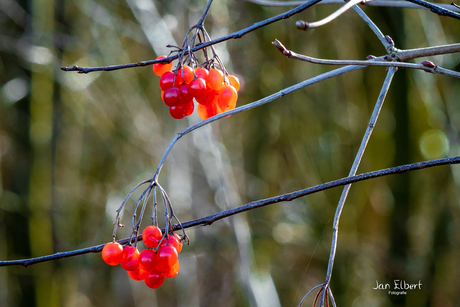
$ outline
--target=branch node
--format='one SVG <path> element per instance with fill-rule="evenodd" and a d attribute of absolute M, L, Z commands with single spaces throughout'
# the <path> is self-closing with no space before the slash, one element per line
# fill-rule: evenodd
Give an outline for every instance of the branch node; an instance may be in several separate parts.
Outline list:
<path fill-rule="evenodd" d="M 307 30 L 309 27 L 309 23 L 302 20 L 297 20 L 295 24 L 297 29 L 302 30 Z"/>
<path fill-rule="evenodd" d="M 385 35 L 385 39 L 393 46 L 394 46 L 394 42 L 392 38 L 388 35 Z"/>

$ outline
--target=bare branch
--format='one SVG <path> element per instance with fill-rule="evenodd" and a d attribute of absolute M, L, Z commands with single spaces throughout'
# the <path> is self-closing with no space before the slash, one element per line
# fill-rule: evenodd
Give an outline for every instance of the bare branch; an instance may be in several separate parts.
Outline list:
<path fill-rule="evenodd" d="M 395 67 L 391 67 L 388 72 L 371 116 L 360 146 L 348 176 L 354 176 L 356 173 L 371 135 L 375 126 L 391 83 L 393 77 L 397 70 Z M 332 240 L 327 272 L 325 281 L 325 285 L 329 287 L 334 262 L 335 258 L 338 240 L 338 230 L 340 217 L 351 186 L 351 184 L 349 184 L 344 187 L 334 216 L 333 227 Z M 321 296 L 320 307 L 324 301 L 324 297 L 327 288 L 325 288 Z"/>
<path fill-rule="evenodd" d="M 284 45 L 279 41 L 275 39 L 273 43 L 281 53 L 287 57 L 316 64 L 335 65 L 354 65 L 375 66 L 392 67 L 409 68 L 421 70 L 435 74 L 441 74 L 460 79 L 460 73 L 458 72 L 443 68 L 436 65 L 435 64 L 431 65 L 418 64 L 401 62 L 391 61 L 397 58 L 396 54 L 392 54 L 378 57 L 373 57 L 369 60 L 364 61 L 362 60 L 334 60 L 320 59 L 298 54 L 290 50 L 286 49 Z M 416 52 L 412 52 L 410 55 L 405 58 L 415 58 Z M 404 55 L 406 51 L 398 51 L 398 54 Z M 422 49 L 416 49 L 422 55 Z"/>
<path fill-rule="evenodd" d="M 410 60 L 411 59 L 430 56 L 441 55 L 460 52 L 460 44 L 455 44 L 445 45 L 430 47 L 414 49 L 409 49 L 398 52 L 398 58 L 402 61 Z"/>
<path fill-rule="evenodd" d="M 305 196 L 336 187 L 384 176 L 403 173 L 437 166 L 445 165 L 460 164 L 460 156 L 447 158 L 427 161 L 394 167 L 344 178 L 325 183 L 301 190 L 273 197 L 248 203 L 244 205 L 227 210 L 205 217 L 187 222 L 181 224 L 183 228 L 190 228 L 200 225 L 204 226 L 209 225 L 219 220 L 244 212 L 276 203 L 290 201 Z M 61 252 L 41 257 L 20 260 L 0 261 L 0 266 L 7 266 L 20 265 L 26 267 L 35 264 L 48 261 L 76 256 L 89 253 L 99 253 L 105 244 L 101 244 L 95 246 L 67 252 Z M 172 225 L 172 229 L 176 231 L 182 229 L 180 224 Z M 127 237 L 126 239 L 116 241 L 122 244 L 127 244 L 129 240 Z M 137 240 L 141 241 L 143 236 L 138 236 Z M 134 237 L 131 242 L 134 242 Z"/>
<path fill-rule="evenodd" d="M 388 40 L 376 25 L 364 12 L 362 9 L 357 6 L 352 6 L 355 11 L 371 29 L 379 39 L 384 46 L 389 53 L 390 49 L 395 45 L 388 41 Z"/>
<path fill-rule="evenodd" d="M 451 6 L 450 9 L 444 8 L 438 5 L 422 0 L 405 0 L 407 1 L 424 7 L 429 9 L 432 12 L 441 16 L 446 16 L 454 18 L 460 20 L 460 14 L 457 13 L 451 10 L 452 8 Z"/>
<path fill-rule="evenodd" d="M 426 8 L 416 4 L 405 1 L 395 0 L 364 0 L 360 3 L 365 6 L 384 7 L 396 7 L 401 8 L 422 9 L 426 9 Z M 268 6 L 280 7 L 291 6 L 296 6 L 301 4 L 305 1 L 282 1 L 260 0 L 245 0 L 245 1 L 261 5 Z M 440 7 L 451 10 L 456 12 L 460 12 L 460 7 L 456 6 L 456 4 L 432 3 Z M 326 5 L 335 4 L 343 4 L 344 0 L 324 0 L 317 4 L 328 4 Z"/>
<path fill-rule="evenodd" d="M 327 17 L 319 21 L 308 23 L 310 22 L 300 21 L 296 22 L 298 29 L 307 30 L 307 29 L 316 28 L 324 25 L 339 17 L 342 14 L 352 7 L 361 2 L 363 0 L 351 0 L 334 12 Z"/>

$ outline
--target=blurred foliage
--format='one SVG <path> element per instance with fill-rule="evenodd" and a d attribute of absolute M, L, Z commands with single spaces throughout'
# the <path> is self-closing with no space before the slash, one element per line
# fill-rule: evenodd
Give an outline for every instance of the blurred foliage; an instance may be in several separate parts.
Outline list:
<path fill-rule="evenodd" d="M 205 0 L 140 0 L 118 1 L 88 0 L 2 0 L 0 8 L 0 260 L 10 260 L 34 257 L 110 242 L 115 211 L 128 191 L 138 182 L 151 177 L 167 145 L 176 133 L 199 120 L 198 116 L 178 121 L 172 119 L 161 101 L 158 80 L 149 67 L 85 74 L 60 71 L 61 66 L 99 66 L 155 59 L 168 43 L 181 42 L 188 28 L 199 19 Z M 290 202 L 277 204 L 188 231 L 192 243 L 180 255 L 181 273 L 155 291 L 129 279 L 124 269 L 106 266 L 96 253 L 25 267 L 0 267 L 0 306 L 295 306 L 310 288 L 324 281 L 330 248 L 332 218 L 342 189 L 333 189 Z M 178 218 L 185 221 L 258 200 L 347 176 L 385 76 L 385 68 L 371 67 L 328 80 L 286 96 L 268 104 L 214 123 L 182 138 L 169 156 L 159 180 L 171 196 Z M 460 211 L 459 207 L 460 167 L 446 166 L 353 184 L 341 219 L 337 254 L 331 284 L 338 306 L 458 306 L 460 277 Z M 317 6 L 295 16 L 216 46 L 229 71 L 239 74 L 245 82 L 238 104 L 249 103 L 333 68 L 287 60 L 270 43 L 276 38 L 295 52 L 330 59 L 364 59 L 368 54 L 383 55 L 384 48 L 363 21 L 351 10 L 326 26 L 306 32 L 295 30 L 295 20 L 320 20 L 339 6 Z M 401 69 L 396 75 L 359 171 L 364 172 L 403 164 L 459 154 L 460 87 L 457 79 Z M 413 48 L 458 42 L 459 21 L 438 17 L 427 10 L 363 7 L 384 33 L 394 38 L 397 48 Z M 283 12 L 288 8 L 266 7 L 243 1 L 215 0 L 205 24 L 213 39 Z M 392 283 L 396 279 L 422 284 L 422 288 L 397 297 L 374 289 L 377 283 Z M 457 54 L 428 58 L 443 67 L 460 70 Z M 120 239 L 129 236 L 133 203 L 128 205 L 122 222 L 128 225 L 117 234 Z M 153 34 L 147 29 L 158 29 L 161 24 L 169 30 Z M 149 19 L 141 20 L 136 11 L 151 14 Z"/>

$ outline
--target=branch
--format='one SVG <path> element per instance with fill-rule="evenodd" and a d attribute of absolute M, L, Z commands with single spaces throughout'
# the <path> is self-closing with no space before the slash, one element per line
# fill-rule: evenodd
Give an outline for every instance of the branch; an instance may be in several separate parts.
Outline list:
<path fill-rule="evenodd" d="M 412 8 L 413 9 L 421 9 L 425 8 L 419 5 L 407 2 L 408 1 L 390 0 L 364 0 L 360 3 L 365 6 L 384 7 Z M 305 1 L 282 1 L 260 0 L 245 0 L 245 1 L 261 5 L 268 6 L 280 7 L 291 6 L 296 6 L 301 4 Z M 450 9 L 453 11 L 460 12 L 460 8 L 454 4 L 448 5 L 450 4 L 437 3 L 433 3 L 441 8 Z M 323 0 L 318 4 L 343 4 L 344 0 Z"/>
<path fill-rule="evenodd" d="M 444 8 L 438 5 L 422 0 L 405 0 L 407 1 L 424 7 L 429 9 L 432 12 L 441 16 L 446 16 L 454 18 L 460 20 L 460 14 L 457 13 L 449 9 Z"/>
<path fill-rule="evenodd" d="M 308 56 L 298 54 L 290 50 L 286 49 L 284 45 L 279 41 L 276 38 L 273 44 L 281 53 L 287 57 L 316 64 L 335 65 L 352 65 L 375 66 L 392 67 L 409 68 L 421 70 L 435 74 L 441 74 L 460 79 L 460 73 L 455 71 L 443 68 L 436 65 L 429 61 L 424 61 L 420 64 L 391 61 L 392 57 L 394 59 L 399 58 L 399 55 L 407 59 L 411 59 L 420 56 L 425 56 L 425 54 L 430 54 L 434 52 L 438 54 L 443 50 L 453 50 L 460 49 L 460 44 L 450 45 L 452 48 L 442 48 L 434 49 L 438 47 L 426 48 L 427 49 L 433 49 L 423 53 L 423 49 L 416 49 L 412 50 L 407 54 L 403 51 L 398 51 L 398 57 L 396 54 L 392 54 L 378 57 L 373 57 L 369 60 L 365 61 L 361 60 L 334 60 L 320 59 Z M 452 52 L 458 52 L 457 50 Z M 443 47 L 447 46 L 439 46 Z"/>
<path fill-rule="evenodd" d="M 241 206 L 227 210 L 208 216 L 198 219 L 182 223 L 182 228 L 191 228 L 199 225 L 206 226 L 211 224 L 219 220 L 247 211 L 273 204 L 281 202 L 291 201 L 304 196 L 337 187 L 357 182 L 390 175 L 397 174 L 443 165 L 460 164 L 460 156 L 455 157 L 433 160 L 394 167 L 344 178 L 318 185 L 308 188 L 266 199 L 251 202 Z M 20 260 L 0 261 L 0 266 L 6 266 L 21 265 L 25 267 L 38 263 L 70 257 L 90 253 L 99 253 L 105 244 L 100 245 L 67 252 L 61 252 L 41 257 Z M 117 241 L 121 244 L 128 244 L 129 238 Z M 173 225 L 173 230 L 181 230 L 181 225 Z M 137 239 L 142 240 L 142 236 L 138 236 Z M 136 239 L 132 238 L 132 243 Z"/>
<path fill-rule="evenodd" d="M 310 23 L 303 21 L 298 21 L 297 20 L 296 25 L 298 29 L 306 30 L 312 28 L 316 28 L 324 25 L 339 17 L 342 14 L 352 7 L 361 2 L 363 0 L 351 0 L 345 4 L 333 13 L 328 16 L 325 18 L 316 22 L 312 22 Z"/>
<path fill-rule="evenodd" d="M 294 15 L 299 13 L 321 1 L 322 0 L 310 0 L 295 8 L 286 12 L 254 24 L 253 25 L 228 35 L 221 37 L 217 39 L 200 44 L 190 49 L 191 52 L 195 52 L 213 45 L 232 39 L 238 39 L 251 32 L 280 20 L 289 18 Z M 176 54 L 160 60 L 150 60 L 127 64 L 115 65 L 96 67 L 81 67 L 77 66 L 69 67 L 61 67 L 61 70 L 66 71 L 76 71 L 79 73 L 88 73 L 96 71 L 110 71 L 122 69 L 146 66 L 158 63 L 166 64 L 178 58 L 180 54 Z"/>

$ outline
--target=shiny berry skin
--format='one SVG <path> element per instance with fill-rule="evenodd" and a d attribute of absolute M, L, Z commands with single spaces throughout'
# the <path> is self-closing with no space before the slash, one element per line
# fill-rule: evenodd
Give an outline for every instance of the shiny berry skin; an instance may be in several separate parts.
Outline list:
<path fill-rule="evenodd" d="M 187 112 L 187 105 L 183 104 L 177 104 L 179 105 L 172 106 L 169 108 L 170 116 L 176 119 L 181 119 L 185 117 Z"/>
<path fill-rule="evenodd" d="M 137 281 L 143 280 L 151 273 L 139 266 L 135 270 L 129 271 L 127 271 L 130 278 Z"/>
<path fill-rule="evenodd" d="M 189 88 L 188 85 L 184 84 L 182 85 L 181 85 L 179 89 L 180 91 L 180 104 L 188 103 L 189 102 L 193 100 L 193 95 L 189 92 Z"/>
<path fill-rule="evenodd" d="M 203 78 L 197 78 L 190 83 L 188 88 L 189 92 L 193 97 L 198 98 L 199 98 L 205 95 L 207 87 L 206 82 Z"/>
<path fill-rule="evenodd" d="M 207 69 L 200 67 L 199 67 L 195 69 L 195 74 L 197 78 L 201 78 L 205 80 L 205 82 L 209 74 L 209 71 Z"/>
<path fill-rule="evenodd" d="M 180 253 L 182 249 L 183 244 L 181 240 L 179 235 L 175 234 L 174 233 L 174 237 L 176 238 L 178 245 L 177 243 L 177 247 L 175 246 L 178 253 Z"/>
<path fill-rule="evenodd" d="M 179 272 L 180 265 L 178 260 L 171 268 L 168 272 L 163 274 L 165 277 L 172 278 L 176 276 Z"/>
<path fill-rule="evenodd" d="M 143 241 L 148 247 L 153 248 L 157 247 L 158 245 L 158 241 L 160 241 L 162 237 L 162 233 L 160 229 L 156 226 L 152 225 L 147 227 L 143 230 L 142 237 Z"/>
<path fill-rule="evenodd" d="M 151 271 L 148 276 L 144 279 L 145 284 L 149 287 L 155 289 L 161 286 L 164 282 L 165 278 L 160 272 L 152 271 Z"/>
<path fill-rule="evenodd" d="M 200 118 L 204 120 L 209 118 L 218 114 L 217 110 L 217 106 L 214 104 L 210 104 L 206 105 L 198 104 L 198 114 Z"/>
<path fill-rule="evenodd" d="M 185 115 L 186 116 L 188 116 L 192 114 L 194 110 L 194 105 L 193 101 L 189 101 L 191 102 L 185 103 L 186 108 Z"/>
<path fill-rule="evenodd" d="M 179 89 L 175 87 L 171 87 L 164 90 L 163 100 L 165 104 L 171 107 L 172 106 L 178 105 L 180 102 L 180 100 L 181 94 Z"/>
<path fill-rule="evenodd" d="M 168 236 L 168 240 L 167 241 L 165 240 L 162 241 L 160 246 L 165 246 L 169 245 L 174 247 L 176 249 L 177 253 L 180 253 L 181 248 L 182 250 L 182 245 L 179 238 L 176 234 L 173 234 Z"/>
<path fill-rule="evenodd" d="M 108 264 L 113 266 L 117 265 L 121 262 L 122 258 L 123 248 L 119 243 L 116 242 L 112 242 L 105 245 L 102 250 L 102 257 L 104 261 Z"/>
<path fill-rule="evenodd" d="M 227 85 L 222 88 L 219 91 L 218 101 L 217 106 L 218 113 L 221 113 L 235 108 L 237 99 L 238 99 L 238 95 L 236 90 L 233 86 L 229 85 Z"/>
<path fill-rule="evenodd" d="M 135 248 L 132 246 L 125 246 L 123 250 L 122 259 L 121 264 L 124 269 L 128 271 L 132 271 L 136 269 L 139 265 L 139 251 Z"/>
<path fill-rule="evenodd" d="M 161 76 L 166 72 L 170 71 L 172 67 L 173 63 L 171 61 L 170 63 L 164 64 L 159 63 L 153 64 L 153 71 L 156 75 Z M 163 55 L 156 58 L 157 60 L 166 58 L 167 57 Z"/>
<path fill-rule="evenodd" d="M 163 268 L 170 268 L 177 262 L 178 258 L 178 254 L 176 249 L 171 245 L 165 245 L 167 246 L 162 246 L 158 251 L 156 255 L 157 255 L 157 259 L 158 267 Z"/>
<path fill-rule="evenodd" d="M 222 88 L 223 86 L 224 77 L 222 72 L 220 70 L 214 69 L 210 69 L 208 77 L 206 81 L 208 87 L 214 90 L 218 90 Z"/>
<path fill-rule="evenodd" d="M 192 68 L 186 65 L 185 65 L 180 69 L 178 71 L 178 75 L 182 76 L 181 77 L 182 83 L 187 85 L 191 83 L 190 82 L 194 80 L 194 76 Z"/>
<path fill-rule="evenodd" d="M 145 270 L 150 271 L 154 269 L 156 265 L 156 256 L 155 251 L 150 249 L 147 249 L 140 252 L 139 261 L 139 266 Z"/>
<path fill-rule="evenodd" d="M 173 72 L 167 71 L 169 72 L 165 72 L 161 77 L 159 82 L 161 90 L 165 91 L 167 89 L 173 87 L 174 83 L 175 75 Z"/>
<path fill-rule="evenodd" d="M 228 75 L 227 77 L 230 85 L 234 87 L 237 92 L 238 92 L 240 87 L 240 83 L 239 78 L 233 75 Z"/>
<path fill-rule="evenodd" d="M 200 104 L 204 105 L 217 104 L 218 95 L 218 91 L 212 90 L 209 89 L 204 96 L 195 99 Z"/>

